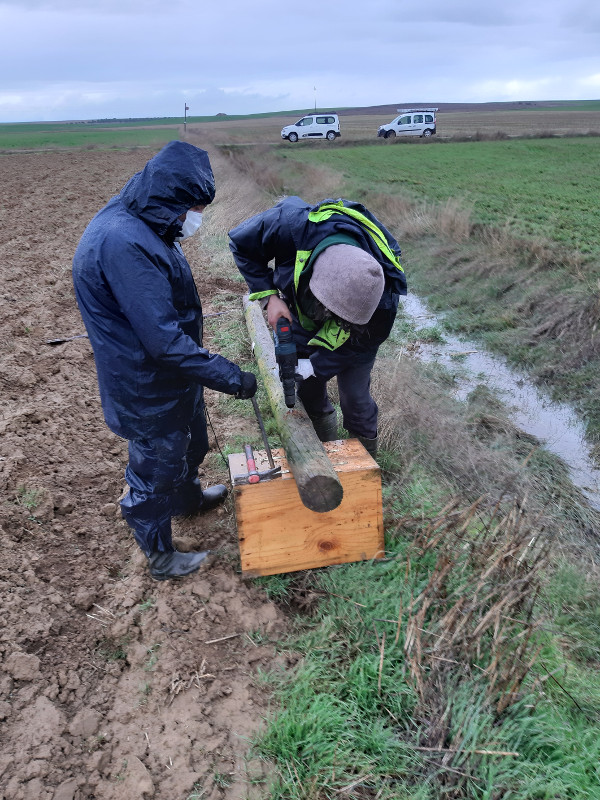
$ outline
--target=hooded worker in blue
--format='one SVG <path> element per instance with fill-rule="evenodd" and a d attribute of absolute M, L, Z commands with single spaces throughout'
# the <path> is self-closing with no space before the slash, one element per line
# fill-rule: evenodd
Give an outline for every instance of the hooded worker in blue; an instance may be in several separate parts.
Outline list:
<path fill-rule="evenodd" d="M 299 197 L 291 196 L 283 199 L 270 209 L 247 220 L 229 232 L 231 252 L 238 268 L 248 284 L 251 300 L 259 300 L 267 310 L 268 323 L 274 328 L 282 315 L 291 322 L 299 358 L 297 367 L 298 393 L 320 439 L 326 441 L 338 439 L 338 425 L 335 410 L 328 397 L 327 382 L 336 375 L 344 426 L 351 436 L 358 438 L 374 457 L 377 453 L 378 429 L 378 407 L 370 392 L 371 373 L 379 347 L 388 338 L 395 320 L 400 296 L 406 295 L 406 279 L 400 260 L 400 246 L 384 225 L 362 204 L 344 199 L 324 200 L 316 205 L 309 205 Z"/>
<path fill-rule="evenodd" d="M 202 490 L 197 471 L 209 449 L 203 397 L 203 386 L 247 400 L 256 392 L 256 377 L 218 354 L 211 353 L 202 347 L 203 326 L 201 301 L 180 241 L 194 234 L 201 225 L 203 209 L 215 198 L 215 183 L 207 152 L 186 142 L 172 141 L 150 160 L 90 222 L 81 239 L 73 258 L 73 279 L 77 301 L 94 353 L 102 405 L 107 426 L 116 434 L 128 440 L 129 460 L 125 475 L 130 490 L 120 502 L 123 516 L 133 531 L 137 543 L 148 558 L 151 575 L 158 580 L 181 577 L 199 569 L 208 552 L 180 553 L 172 544 L 171 517 L 208 510 L 224 500 L 228 491 L 222 484 Z"/>

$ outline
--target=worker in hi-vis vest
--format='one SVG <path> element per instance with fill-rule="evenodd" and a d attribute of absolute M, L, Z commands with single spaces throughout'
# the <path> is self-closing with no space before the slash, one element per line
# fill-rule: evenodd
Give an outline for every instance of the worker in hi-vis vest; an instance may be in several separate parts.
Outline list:
<path fill-rule="evenodd" d="M 267 311 L 268 323 L 274 328 L 279 317 L 286 317 L 291 323 L 298 354 L 298 394 L 322 442 L 338 439 L 336 413 L 327 393 L 327 382 L 336 375 L 344 427 L 351 436 L 358 438 L 373 456 L 377 453 L 378 407 L 370 392 L 371 373 L 379 346 L 387 339 L 393 326 L 400 296 L 406 294 L 406 280 L 400 261 L 400 246 L 378 219 L 361 204 L 346 200 L 325 200 L 312 207 L 298 197 L 286 197 L 268 210 L 250 218 L 229 232 L 231 249 L 236 265 L 247 282 L 252 300 L 260 300 Z"/>

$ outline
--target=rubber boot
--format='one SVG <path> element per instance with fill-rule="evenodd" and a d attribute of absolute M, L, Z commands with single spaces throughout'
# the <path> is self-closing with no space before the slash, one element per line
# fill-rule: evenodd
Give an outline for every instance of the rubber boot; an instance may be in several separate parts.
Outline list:
<path fill-rule="evenodd" d="M 175 550 L 168 552 L 157 552 L 150 555 L 148 559 L 151 576 L 158 581 L 183 577 L 197 571 L 209 554 L 209 551 L 183 553 Z"/>
<path fill-rule="evenodd" d="M 210 510 L 223 502 L 226 498 L 228 494 L 228 490 L 226 486 L 222 484 L 216 484 L 215 486 L 209 487 L 202 491 L 202 504 L 199 510 L 204 511 Z"/>
<path fill-rule="evenodd" d="M 338 438 L 337 414 L 335 410 L 327 414 L 315 416 L 309 415 L 316 433 L 320 441 L 325 442 L 337 440 Z"/>
<path fill-rule="evenodd" d="M 202 490 L 199 478 L 196 478 L 191 481 L 186 482 L 176 493 L 173 502 L 174 516 L 192 516 L 199 512 L 209 511 L 221 503 L 226 499 L 228 492 L 227 486 L 220 484 Z"/>
<path fill-rule="evenodd" d="M 357 435 L 349 432 L 350 438 L 356 438 L 364 447 L 372 458 L 376 460 L 378 448 L 378 437 L 372 438 L 372 439 Z"/>

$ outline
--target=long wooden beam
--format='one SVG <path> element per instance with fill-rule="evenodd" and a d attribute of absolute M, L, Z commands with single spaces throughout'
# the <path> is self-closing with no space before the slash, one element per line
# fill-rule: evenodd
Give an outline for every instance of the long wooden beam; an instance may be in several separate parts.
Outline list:
<path fill-rule="evenodd" d="M 343 497 L 343 488 L 299 398 L 293 410 L 286 407 L 271 335 L 258 302 L 249 300 L 247 295 L 243 299 L 246 322 L 253 345 L 254 353 L 286 456 L 303 504 L 312 511 L 321 512 L 331 511 L 339 506 Z"/>

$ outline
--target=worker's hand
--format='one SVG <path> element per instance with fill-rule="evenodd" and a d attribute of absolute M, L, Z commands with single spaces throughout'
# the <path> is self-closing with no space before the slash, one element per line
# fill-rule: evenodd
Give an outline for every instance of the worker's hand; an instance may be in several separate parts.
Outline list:
<path fill-rule="evenodd" d="M 296 368 L 295 376 L 297 380 L 304 380 L 315 375 L 312 363 L 310 359 L 306 358 L 307 359 L 298 359 L 298 362 Z"/>
<path fill-rule="evenodd" d="M 241 400 L 251 399 L 256 394 L 257 388 L 257 383 L 255 375 L 251 372 L 241 371 L 241 388 L 235 396 L 236 399 L 243 399 Z"/>
<path fill-rule="evenodd" d="M 285 317 L 290 322 L 292 322 L 292 318 L 291 313 L 286 303 L 277 295 L 271 295 L 267 304 L 267 319 L 271 328 L 275 329 L 277 321 L 280 317 Z"/>

